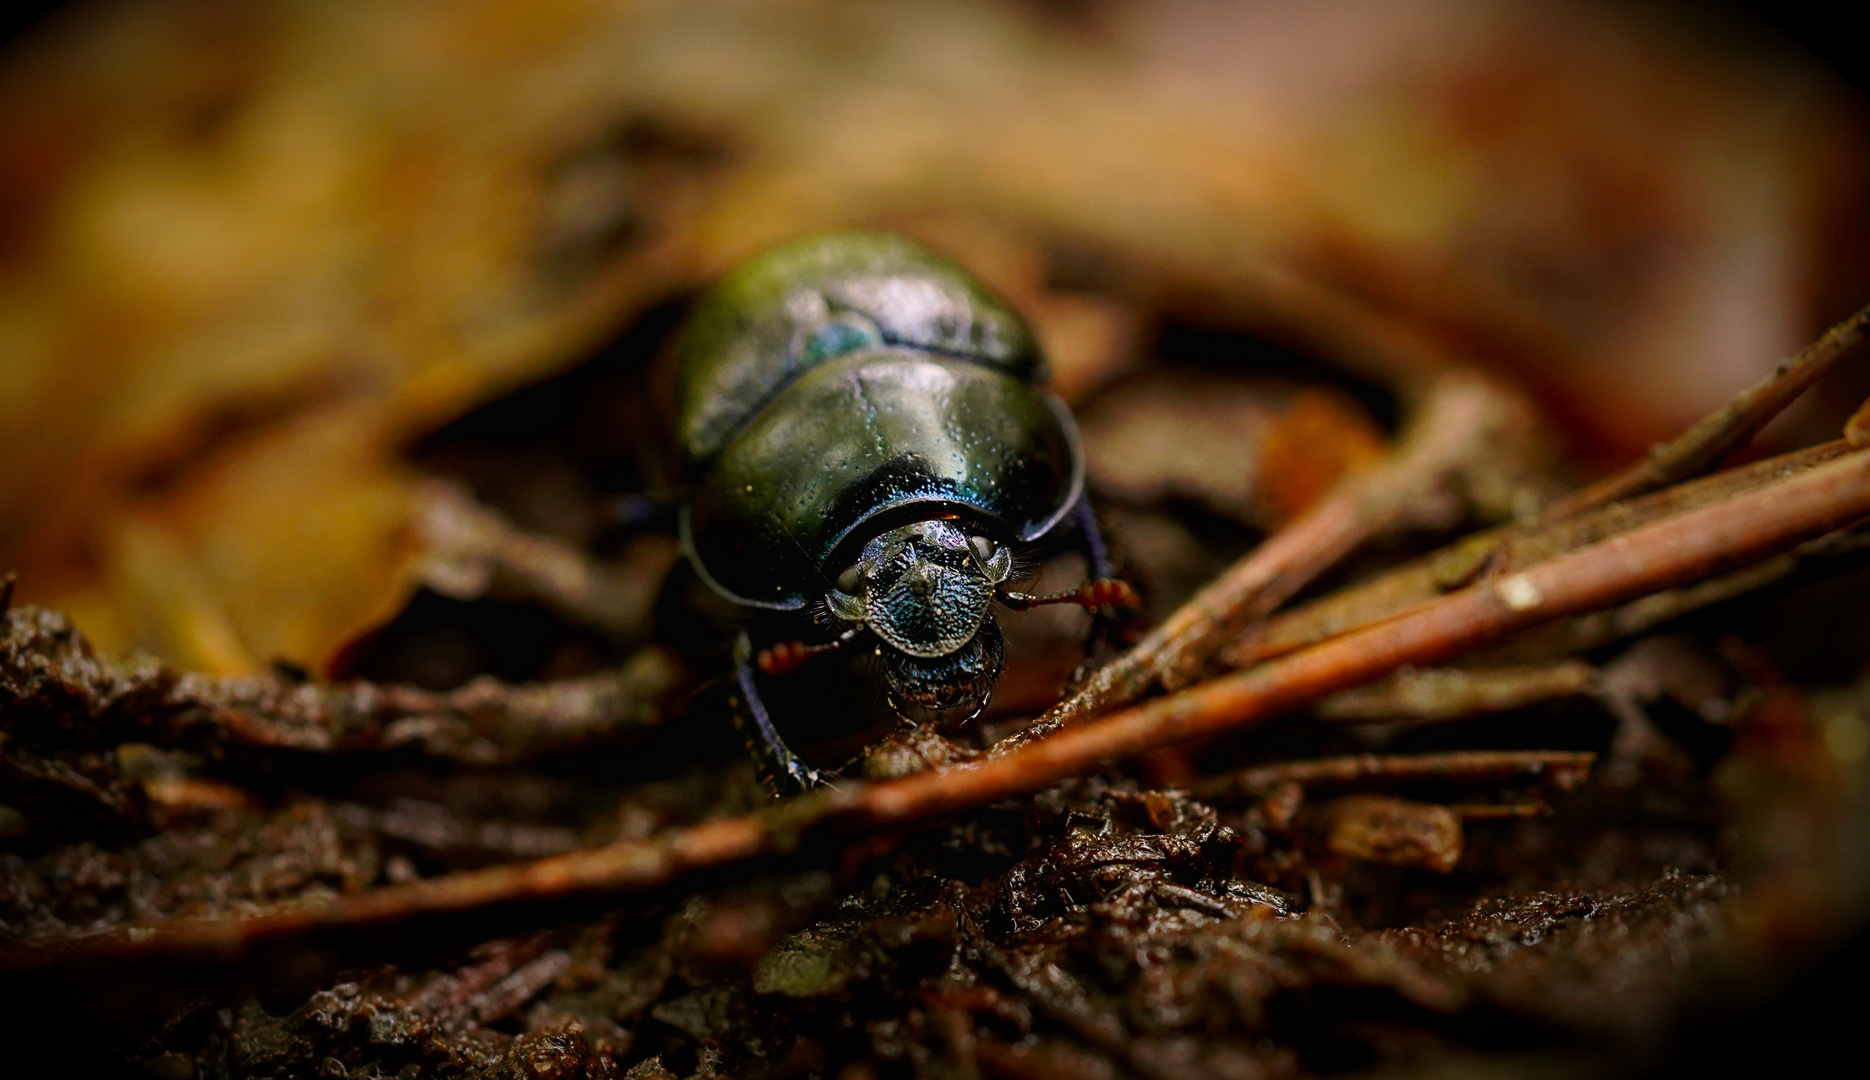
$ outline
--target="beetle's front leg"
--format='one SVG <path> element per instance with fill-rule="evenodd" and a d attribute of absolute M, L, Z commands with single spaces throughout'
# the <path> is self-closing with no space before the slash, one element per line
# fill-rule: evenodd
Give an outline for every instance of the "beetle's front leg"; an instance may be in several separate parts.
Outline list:
<path fill-rule="evenodd" d="M 745 736 L 760 779 L 776 796 L 823 786 L 829 781 L 824 773 L 808 764 L 791 751 L 777 731 L 758 691 L 753 664 L 754 653 L 749 636 L 743 629 L 737 637 L 734 648 L 734 666 L 739 699 L 734 712 L 735 722 Z"/>
<path fill-rule="evenodd" d="M 830 642 L 821 644 L 811 644 L 798 640 L 781 641 L 759 651 L 755 659 L 755 665 L 762 674 L 770 675 L 788 674 L 798 670 L 810 656 L 841 649 L 856 637 L 860 628 L 852 626 Z"/>
<path fill-rule="evenodd" d="M 1088 581 L 1076 589 L 1053 594 L 1037 595 L 1013 591 L 1003 591 L 998 596 L 1001 602 L 1015 611 L 1024 611 L 1037 606 L 1068 604 L 1079 606 L 1092 613 L 1115 608 L 1135 608 L 1141 603 L 1135 591 L 1128 583 L 1112 578 L 1101 578 Z"/>

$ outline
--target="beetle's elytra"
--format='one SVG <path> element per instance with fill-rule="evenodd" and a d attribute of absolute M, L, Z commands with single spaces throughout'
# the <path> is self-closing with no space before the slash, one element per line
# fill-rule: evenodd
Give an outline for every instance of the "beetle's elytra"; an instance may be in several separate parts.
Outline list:
<path fill-rule="evenodd" d="M 1007 591 L 1015 546 L 1040 539 L 1068 519 L 1094 529 L 1083 505 L 1083 465 L 1074 422 L 1064 404 L 1040 386 L 1044 365 L 1032 335 L 1018 315 L 962 269 L 897 236 L 842 230 L 811 236 L 764 252 L 729 275 L 701 300 L 677 342 L 677 426 L 691 489 L 680 520 L 686 556 L 707 586 L 743 607 L 798 611 L 838 627 L 829 643 L 782 642 L 760 654 L 758 667 L 772 675 L 796 666 L 805 655 L 873 636 L 894 708 L 909 720 L 947 722 L 971 718 L 984 707 L 1001 672 L 1004 649 L 991 606 L 1109 599 L 1109 589 L 1038 598 Z M 767 717 L 753 672 L 753 648 L 743 635 L 736 651 L 737 675 L 757 750 L 779 780 L 809 787 L 823 778 L 789 752 Z M 1103 545 L 1086 535 L 1098 563 Z"/>

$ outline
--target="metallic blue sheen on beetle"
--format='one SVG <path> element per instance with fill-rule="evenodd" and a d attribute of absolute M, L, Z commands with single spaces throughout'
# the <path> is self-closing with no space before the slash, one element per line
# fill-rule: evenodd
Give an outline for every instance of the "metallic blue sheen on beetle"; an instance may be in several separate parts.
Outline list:
<path fill-rule="evenodd" d="M 1001 673 L 1005 646 L 991 607 L 995 601 L 1017 609 L 1052 601 L 1109 606 L 1110 590 L 1034 597 L 1008 591 L 1014 547 L 1039 540 L 1069 518 L 1084 527 L 1096 573 L 1105 561 L 1083 496 L 1084 470 L 1075 423 L 1065 405 L 1040 385 L 1045 369 L 1033 336 L 1016 313 L 963 270 L 898 236 L 855 230 L 816 234 L 763 252 L 724 278 L 697 304 L 676 345 L 677 428 L 690 487 L 680 520 L 684 551 L 700 578 L 713 590 L 742 607 L 807 612 L 835 624 L 838 635 L 827 645 L 784 644 L 755 656 L 744 633 L 736 647 L 736 670 L 757 756 L 783 786 L 814 786 L 825 778 L 786 749 L 761 701 L 753 669 L 776 675 L 797 666 L 804 656 L 873 635 L 893 707 L 912 722 L 956 723 L 979 715 Z"/>

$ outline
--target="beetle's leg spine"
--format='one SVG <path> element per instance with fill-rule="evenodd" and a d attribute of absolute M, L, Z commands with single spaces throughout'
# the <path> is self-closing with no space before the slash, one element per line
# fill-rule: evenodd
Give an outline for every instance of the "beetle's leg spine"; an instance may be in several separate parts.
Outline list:
<path fill-rule="evenodd" d="M 827 778 L 792 752 L 777 731 L 758 691 L 752 667 L 749 662 L 753 650 L 747 634 L 743 630 L 737 637 L 734 649 L 734 663 L 741 707 L 734 710 L 734 721 L 745 737 L 760 780 L 776 797 L 793 791 L 809 790 L 826 784 Z"/>

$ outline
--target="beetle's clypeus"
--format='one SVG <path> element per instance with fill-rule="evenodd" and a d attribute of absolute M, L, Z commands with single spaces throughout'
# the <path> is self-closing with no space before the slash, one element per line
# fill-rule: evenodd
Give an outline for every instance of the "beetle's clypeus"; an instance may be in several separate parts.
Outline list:
<path fill-rule="evenodd" d="M 984 707 L 1001 672 L 1005 646 L 991 607 L 1070 602 L 1094 609 L 1128 601 L 1127 588 L 1103 579 L 1108 568 L 1083 493 L 1083 464 L 1074 423 L 1065 405 L 1039 385 L 1044 365 L 1032 335 L 1018 315 L 964 271 L 899 237 L 845 230 L 815 235 L 769 250 L 732 272 L 700 301 L 676 343 L 677 428 L 691 488 L 680 518 L 684 551 L 702 581 L 743 607 L 801 612 L 802 624 L 833 623 L 827 642 L 781 641 L 757 652 L 743 631 L 734 650 L 741 714 L 764 772 L 779 786 L 810 787 L 825 778 L 785 747 L 762 701 L 754 669 L 770 677 L 793 669 L 809 654 L 861 642 L 875 647 L 894 709 L 909 721 L 949 723 L 974 717 Z M 1098 579 L 1071 593 L 1039 598 L 1009 590 L 1015 547 L 1037 541 L 1067 521 L 1081 527 Z"/>

